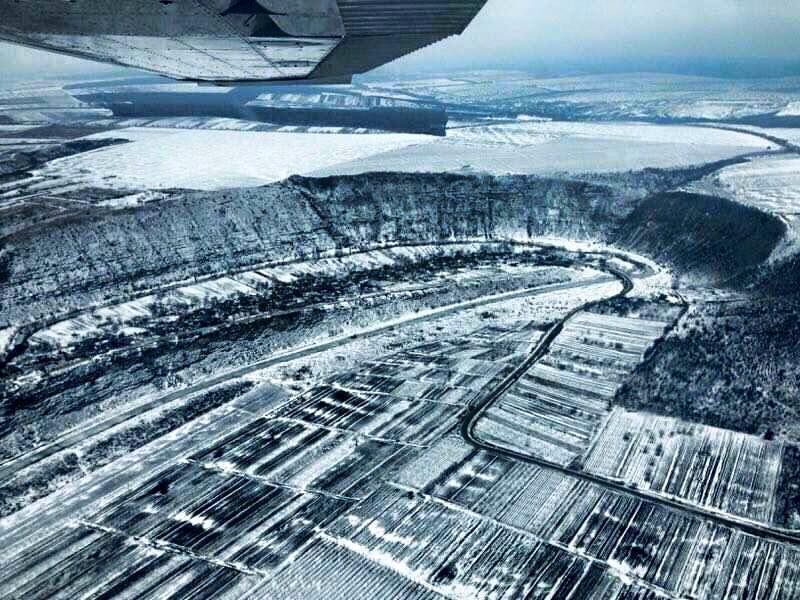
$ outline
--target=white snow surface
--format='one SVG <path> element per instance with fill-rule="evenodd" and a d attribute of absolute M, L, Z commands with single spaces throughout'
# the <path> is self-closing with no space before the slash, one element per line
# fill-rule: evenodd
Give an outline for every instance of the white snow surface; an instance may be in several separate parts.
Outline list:
<path fill-rule="evenodd" d="M 243 186 L 257 186 L 281 180 L 295 174 L 305 174 L 319 169 L 330 168 L 342 162 L 358 161 L 376 154 L 400 149 L 429 140 L 428 136 L 408 134 L 352 134 L 257 132 L 217 130 L 130 128 L 92 135 L 89 139 L 117 138 L 129 139 L 131 143 L 109 147 L 53 161 L 42 170 L 40 174 L 76 181 L 92 186 L 137 189 L 187 188 L 209 190 Z"/>
<path fill-rule="evenodd" d="M 17 330 L 13 327 L 8 327 L 0 329 L 0 357 L 5 353 L 13 338 Z"/>
<path fill-rule="evenodd" d="M 688 126 L 678 126 L 637 123 L 607 123 L 518 121 L 511 123 L 482 123 L 466 127 L 462 125 L 449 129 L 447 138 L 429 138 L 425 142 L 369 156 L 360 160 L 340 163 L 317 170 L 312 175 L 354 174 L 372 171 L 438 172 L 456 171 L 501 174 L 538 174 L 608 172 L 655 167 L 666 168 L 714 161 L 769 148 L 770 142 L 747 133 Z"/>
<path fill-rule="evenodd" d="M 476 171 L 500 174 L 509 173 L 550 174 L 564 172 L 603 172 L 654 167 L 669 167 L 716 160 L 767 148 L 771 143 L 747 133 L 686 126 L 670 126 L 635 123 L 596 123 L 519 121 L 510 123 L 489 122 L 450 129 L 446 138 L 413 134 L 315 131 L 252 131 L 232 129 L 161 128 L 152 126 L 124 128 L 92 135 L 90 139 L 125 138 L 131 143 L 108 147 L 52 161 L 36 174 L 50 180 L 64 180 L 76 185 L 132 190 L 155 190 L 183 188 L 207 190 L 263 185 L 295 175 L 353 174 L 374 171 Z M 139 197 L 114 202 L 119 207 L 143 201 Z"/>
<path fill-rule="evenodd" d="M 781 110 L 777 113 L 777 116 L 800 116 L 800 101 L 796 101 L 789 103 Z"/>
<path fill-rule="evenodd" d="M 718 176 L 721 184 L 735 195 L 737 200 L 776 214 L 800 213 L 800 157 L 794 156 L 775 156 L 777 157 L 759 158 L 723 169 Z"/>
<path fill-rule="evenodd" d="M 771 112 L 777 108 L 774 103 L 766 100 L 759 102 L 748 99 L 734 100 L 699 100 L 674 106 L 667 111 L 670 116 L 678 118 L 721 120 L 737 118 Z"/>
<path fill-rule="evenodd" d="M 32 341 L 45 343 L 55 347 L 66 348 L 74 344 L 102 333 L 104 327 L 114 324 L 119 327 L 118 333 L 123 334 L 136 335 L 144 331 L 139 328 L 127 325 L 134 320 L 151 318 L 156 307 L 172 307 L 177 310 L 186 307 L 214 301 L 220 301 L 239 295 L 249 295 L 257 293 L 252 287 L 239 281 L 233 277 L 224 276 L 219 278 L 182 287 L 166 292 L 160 296 L 148 295 L 125 302 L 97 309 L 69 319 L 63 320 L 40 330 L 31 336 Z"/>

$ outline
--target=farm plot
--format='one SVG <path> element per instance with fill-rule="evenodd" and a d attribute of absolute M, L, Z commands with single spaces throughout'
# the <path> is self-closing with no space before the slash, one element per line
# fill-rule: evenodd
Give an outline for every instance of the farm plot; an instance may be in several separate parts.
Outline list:
<path fill-rule="evenodd" d="M 266 483 L 241 474 L 221 473 L 187 462 L 177 462 L 152 476 L 143 478 L 76 521 L 59 528 L 3 564 L 0 597 L 25 598 L 123 597 L 240 598 L 313 542 L 316 530 L 337 517 L 352 501 L 324 494 L 304 492 Z"/>
<path fill-rule="evenodd" d="M 555 598 L 651 599 L 659 597 L 788 600 L 800 594 L 800 548 L 761 540 L 679 510 L 557 471 L 473 447 L 461 437 L 459 426 L 471 394 L 486 393 L 469 387 L 473 377 L 495 381 L 520 357 L 519 344 L 535 343 L 542 332 L 527 323 L 485 328 L 446 342 L 434 341 L 369 361 L 357 369 L 325 381 L 258 416 L 245 403 L 237 406 L 241 421 L 173 454 L 154 471 L 132 476 L 124 488 L 104 492 L 70 524 L 10 557 L 1 555 L 0 597 L 84 597 L 259 597 L 293 600 L 372 597 L 476 599 Z M 525 380 L 539 402 L 546 397 L 559 426 L 577 437 L 579 430 L 566 427 L 596 406 L 598 420 L 606 413 L 606 398 L 582 382 L 583 374 L 571 372 L 568 384 L 553 379 L 562 371 L 549 360 Z M 647 346 L 632 342 L 620 351 L 632 366 Z M 620 415 L 615 411 L 589 457 L 600 456 L 600 446 Z M 610 449 L 609 468 L 626 457 L 627 444 Z M 754 454 L 747 470 L 759 471 L 761 458 Z"/>
<path fill-rule="evenodd" d="M 324 525 L 343 512 L 354 501 L 317 493 L 310 493 L 270 484 L 246 476 L 217 472 L 190 463 L 173 465 L 164 472 L 146 481 L 87 519 L 92 525 L 137 539 L 143 539 L 231 565 L 241 571 L 267 574 L 279 568 L 312 540 L 316 528 Z"/>
<path fill-rule="evenodd" d="M 23 598 L 33 600 L 56 598 L 109 597 L 132 599 L 146 597 L 166 597 L 181 599 L 237 598 L 256 582 L 248 574 L 223 564 L 216 564 L 200 558 L 142 541 L 137 543 L 119 534 L 84 525 L 61 528 L 53 534 L 32 542 L 24 554 L 13 562 L 3 566 L 3 576 L 0 580 L 0 598 Z"/>
<path fill-rule="evenodd" d="M 362 393 L 322 385 L 312 389 L 290 402 L 281 413 L 281 417 L 306 423 L 324 428 L 349 431 L 373 439 L 425 445 L 456 425 L 462 412 L 461 408 L 442 403 L 398 398 L 386 395 Z"/>
<path fill-rule="evenodd" d="M 190 460 L 201 464 L 206 468 L 227 473 L 235 473 L 254 478 L 271 484 L 348 498 L 360 498 L 369 492 L 378 472 L 383 476 L 391 473 L 395 465 L 402 464 L 413 449 L 403 445 L 362 438 L 354 434 L 318 428 L 299 422 L 278 419 L 258 418 L 248 423 L 233 433 L 191 456 Z"/>
<path fill-rule="evenodd" d="M 590 472 L 621 481 L 639 488 L 764 523 L 772 522 L 782 457 L 782 444 L 737 432 L 684 422 L 678 419 L 615 409 L 586 459 L 584 468 Z"/>
<path fill-rule="evenodd" d="M 389 394 L 399 399 L 418 400 L 461 406 L 466 406 L 488 388 L 498 383 L 511 372 L 536 345 L 531 340 L 543 335 L 540 329 L 532 329 L 528 322 L 505 327 L 486 327 L 466 336 L 445 342 L 439 341 L 422 344 L 411 349 L 364 363 L 358 369 L 340 374 L 331 378 L 330 383 L 338 388 L 355 393 Z"/>
<path fill-rule="evenodd" d="M 575 315 L 568 321 L 543 358 L 535 364 L 489 408 L 477 423 L 475 433 L 484 441 L 505 448 L 532 455 L 563 465 L 571 464 L 585 452 L 609 412 L 611 400 L 625 378 L 641 360 L 645 352 L 664 331 L 668 323 L 646 319 L 597 314 L 583 311 Z"/>
<path fill-rule="evenodd" d="M 800 548 L 768 542 L 740 533 L 734 533 L 723 547 L 719 559 L 713 566 L 712 572 L 717 577 L 710 577 L 706 571 L 708 564 L 706 550 L 692 565 L 691 577 L 686 576 L 681 590 L 684 596 L 702 598 L 753 598 L 757 600 L 788 599 L 797 598 L 800 593 Z M 704 550 L 707 546 L 705 541 L 700 547 Z"/>
<path fill-rule="evenodd" d="M 540 537 L 552 536 L 555 527 L 572 508 L 573 504 L 598 497 L 603 491 L 596 486 L 582 483 L 557 471 L 546 469 L 474 448 L 459 437 L 450 435 L 423 451 L 398 472 L 394 480 L 401 487 L 414 488 L 420 492 L 460 506 L 468 511 L 491 516 L 498 521 L 516 529 L 524 530 Z"/>
<path fill-rule="evenodd" d="M 476 513 L 468 512 L 419 494 L 391 486 L 386 486 L 331 525 L 323 536 L 333 542 L 397 572 L 448 598 L 534 598 L 561 597 L 577 589 L 584 597 L 618 597 L 629 591 L 629 586 L 603 566 L 525 533 L 514 530 Z"/>
<path fill-rule="evenodd" d="M 327 537 L 320 536 L 309 548 L 275 577 L 267 582 L 255 592 L 252 596 L 277 600 L 351 600 L 358 598 L 401 598 L 411 600 L 438 600 L 442 597 L 424 585 L 392 569 L 332 541 Z"/>
<path fill-rule="evenodd" d="M 397 487 L 415 491 L 409 498 L 425 497 L 476 515 L 484 515 L 516 532 L 524 532 L 546 545 L 565 550 L 600 564 L 616 577 L 648 587 L 662 595 L 692 598 L 741 598 L 746 590 L 759 590 L 758 598 L 794 598 L 800 582 L 800 569 L 796 565 L 798 547 L 761 540 L 707 520 L 623 493 L 614 492 L 560 473 L 477 450 L 455 436 L 448 436 L 413 459 L 396 477 Z M 370 498 L 349 509 L 345 518 L 354 524 L 362 522 L 361 511 L 369 513 L 385 502 L 379 489 L 375 498 Z M 331 525 L 332 530 L 340 527 L 341 520 Z M 358 518 L 349 519 L 355 511 Z"/>

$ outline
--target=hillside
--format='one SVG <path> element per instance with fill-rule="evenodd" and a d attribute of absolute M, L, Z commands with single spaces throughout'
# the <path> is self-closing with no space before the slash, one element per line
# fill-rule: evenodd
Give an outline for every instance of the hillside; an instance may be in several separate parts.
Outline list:
<path fill-rule="evenodd" d="M 688 318 L 679 334 L 670 336 L 656 348 L 649 361 L 642 364 L 618 395 L 617 401 L 627 408 L 657 412 L 734 430 L 758 434 L 783 434 L 800 442 L 800 405 L 797 395 L 800 384 L 800 367 L 797 341 L 800 337 L 800 303 L 797 298 L 781 299 L 758 297 L 739 302 L 704 306 Z"/>
<path fill-rule="evenodd" d="M 5 324 L 49 317 L 89 303 L 120 298 L 156 287 L 264 263 L 314 257 L 321 252 L 388 242 L 422 242 L 473 237 L 489 238 L 549 236 L 610 242 L 648 254 L 691 274 L 723 280 L 768 255 L 783 230 L 778 219 L 722 199 L 676 194 L 660 194 L 663 181 L 650 172 L 621 174 L 609 185 L 528 176 L 490 177 L 439 175 L 374 174 L 318 179 L 296 178 L 263 187 L 210 192 L 177 192 L 144 205 L 126 208 L 89 207 L 86 211 L 51 219 L 17 231 L 5 238 L 0 304 Z"/>
<path fill-rule="evenodd" d="M 289 349 L 339 336 L 394 318 L 583 275 L 568 268 L 592 259 L 592 253 L 538 248 L 503 242 L 450 244 L 463 239 L 526 241 L 545 236 L 611 243 L 653 256 L 698 281 L 723 282 L 769 255 L 783 232 L 779 219 L 719 198 L 663 193 L 670 186 L 698 173 L 650 170 L 603 177 L 602 182 L 523 176 L 412 175 L 388 173 L 314 179 L 296 177 L 266 187 L 208 192 L 177 190 L 152 196 L 146 203 L 98 202 L 69 213 L 21 214 L 0 240 L 0 332 L 5 340 L 0 376 L 9 385 L 0 387 L 0 457 L 19 456 L 75 427 L 184 387 L 215 374 L 258 363 Z M 791 352 L 762 318 L 753 343 L 730 339 L 728 328 L 705 328 L 689 340 L 699 339 L 697 352 L 685 351 L 683 338 L 663 344 L 668 351 L 639 369 L 618 401 L 626 405 L 682 414 L 717 424 L 727 423 L 717 413 L 738 418 L 738 427 L 758 431 L 781 420 L 791 424 L 786 406 L 766 403 L 745 419 L 760 390 L 734 379 L 745 374 L 755 382 L 758 368 L 746 353 L 749 346 L 791 365 Z M 181 401 L 147 425 L 98 445 L 68 464 L 54 458 L 0 490 L 8 511 L 55 489 L 53 481 L 78 477 L 86 464 L 102 465 L 224 401 L 225 395 Z M 731 344 L 731 353 L 719 352 L 715 368 L 698 375 L 691 371 L 717 344 Z M 311 370 L 282 373 L 292 385 L 317 376 Z M 733 383 L 723 395 L 715 374 L 726 372 Z M 796 335 L 788 322 L 776 326 Z M 475 318 L 494 319 L 488 309 Z M 708 402 L 690 402 L 700 393 Z"/>
<path fill-rule="evenodd" d="M 773 266 L 768 270 L 762 273 L 758 279 L 756 285 L 770 295 L 779 296 L 792 296 L 796 297 L 800 296 L 800 256 L 795 255 Z"/>
<path fill-rule="evenodd" d="M 313 257 L 324 251 L 379 243 L 448 240 L 453 238 L 540 235 L 558 235 L 580 239 L 603 237 L 606 225 L 616 218 L 617 209 L 610 189 L 585 184 L 520 177 L 497 180 L 470 177 L 378 175 L 314 181 L 295 179 L 265 187 L 214 192 L 187 192 L 137 207 L 113 210 L 95 207 L 83 213 L 39 224 L 6 237 L 5 282 L 0 288 L 0 304 L 8 321 L 46 317 L 58 311 L 188 279 L 243 268 L 262 263 Z"/>
<path fill-rule="evenodd" d="M 761 211 L 718 197 L 680 192 L 654 194 L 645 199 L 624 219 L 612 237 L 614 243 L 623 247 L 635 249 L 659 261 L 673 265 L 682 273 L 705 273 L 720 283 L 725 283 L 737 274 L 764 262 L 786 232 L 786 226 L 777 218 Z"/>
<path fill-rule="evenodd" d="M 677 331 L 657 347 L 648 361 L 639 366 L 633 377 L 620 391 L 616 400 L 628 408 L 658 412 L 735 430 L 771 436 L 781 434 L 800 443 L 800 401 L 796 392 L 800 387 L 800 273 L 800 258 L 795 257 L 762 272 L 756 281 L 751 280 L 749 290 L 737 300 L 698 306 Z"/>

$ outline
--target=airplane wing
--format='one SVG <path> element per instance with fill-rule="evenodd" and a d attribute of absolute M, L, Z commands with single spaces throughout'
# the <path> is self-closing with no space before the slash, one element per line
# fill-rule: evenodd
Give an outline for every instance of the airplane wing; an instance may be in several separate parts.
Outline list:
<path fill-rule="evenodd" d="M 362 73 L 449 36 L 462 33 L 487 0 L 59 0 L 0 0 L 0 39 L 15 43 L 108 63 L 137 68 L 178 79 L 227 83 L 235 82 L 304 80 L 326 82 L 349 82 L 353 74 Z"/>

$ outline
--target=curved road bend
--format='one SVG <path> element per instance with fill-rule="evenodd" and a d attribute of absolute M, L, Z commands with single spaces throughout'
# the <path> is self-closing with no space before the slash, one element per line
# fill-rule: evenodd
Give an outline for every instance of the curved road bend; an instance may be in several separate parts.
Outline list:
<path fill-rule="evenodd" d="M 566 289 L 570 289 L 607 282 L 613 280 L 605 275 L 589 279 L 552 284 L 503 293 L 445 306 L 400 322 L 389 322 L 352 335 L 338 337 L 328 341 L 291 350 L 225 373 L 169 393 L 98 422 L 69 431 L 49 443 L 27 453 L 0 463 L 0 480 L 8 480 L 17 472 L 29 467 L 92 437 L 161 406 L 266 368 L 329 350 L 356 340 L 372 338 L 398 327 L 417 324 L 462 311 L 518 298 L 535 296 Z"/>
<path fill-rule="evenodd" d="M 488 408 L 507 390 L 535 363 L 546 353 L 569 319 L 579 312 L 605 301 L 605 300 L 591 302 L 573 310 L 548 331 L 528 358 L 476 405 L 469 406 L 462 422 L 461 431 L 462 437 L 476 448 L 513 459 L 530 463 L 545 469 L 554 470 L 568 476 L 601 486 L 615 492 L 628 495 L 648 502 L 661 504 L 679 512 L 687 513 L 754 536 L 792 544 L 800 543 L 800 533 L 760 524 L 756 522 L 721 513 L 696 505 L 636 489 L 619 482 L 530 455 L 504 448 L 477 438 L 474 431 L 477 422 Z M 611 299 L 626 296 L 633 288 L 633 282 L 626 273 L 607 266 L 606 271 L 620 279 L 623 284 L 623 290 Z"/>

